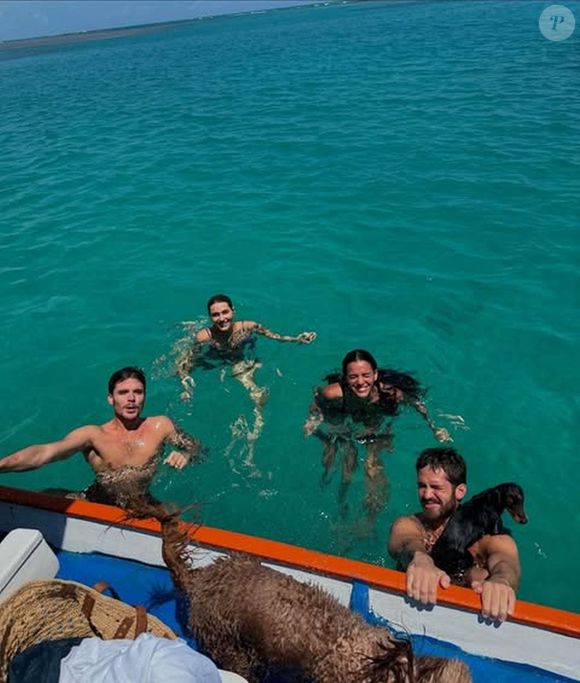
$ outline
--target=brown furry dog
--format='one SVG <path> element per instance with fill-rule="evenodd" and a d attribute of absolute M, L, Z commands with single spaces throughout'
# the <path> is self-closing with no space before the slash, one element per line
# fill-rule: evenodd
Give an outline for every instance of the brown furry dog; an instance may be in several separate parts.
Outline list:
<path fill-rule="evenodd" d="M 163 556 L 175 583 L 187 596 L 189 603 L 189 627 L 203 649 L 223 667 L 238 673 L 254 683 L 270 669 L 283 669 L 297 672 L 293 680 L 321 683 L 470 683 L 471 679 L 467 666 L 460 661 L 428 656 L 414 657 L 409 641 L 396 639 L 385 628 L 370 625 L 359 615 L 353 612 L 321 589 L 300 582 L 278 571 L 262 566 L 257 559 L 241 555 L 235 555 L 219 559 L 209 566 L 195 569 L 188 566 L 190 538 L 179 526 L 178 513 L 170 514 L 161 506 L 140 502 L 131 507 L 135 517 L 155 517 L 162 524 Z"/>

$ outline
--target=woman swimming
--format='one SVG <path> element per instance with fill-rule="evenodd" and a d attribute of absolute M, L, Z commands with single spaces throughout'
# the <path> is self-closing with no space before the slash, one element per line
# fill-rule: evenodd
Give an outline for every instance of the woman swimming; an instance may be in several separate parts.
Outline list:
<path fill-rule="evenodd" d="M 267 389 L 256 385 L 254 375 L 261 364 L 253 355 L 257 334 L 281 342 L 295 342 L 307 345 L 316 339 L 316 332 L 303 332 L 295 336 L 281 335 L 254 321 L 235 321 L 235 308 L 230 298 L 223 294 L 216 294 L 209 299 L 207 306 L 212 325 L 199 331 L 195 335 L 193 346 L 182 354 L 177 361 L 177 370 L 184 390 L 180 397 L 185 400 L 190 399 L 195 385 L 191 372 L 197 367 L 209 368 L 227 365 L 231 366 L 233 376 L 246 388 L 253 403 L 255 420 L 253 430 L 247 434 L 249 454 L 246 460 L 247 464 L 252 464 L 254 444 L 261 432 L 263 425 L 263 407 L 267 399 Z"/>
<path fill-rule="evenodd" d="M 348 352 L 342 362 L 342 374 L 335 373 L 327 376 L 328 385 L 317 389 L 304 430 L 306 436 L 315 435 L 323 441 L 323 484 L 328 483 L 330 472 L 338 449 L 342 456 L 342 475 L 339 493 L 339 504 L 342 511 L 346 511 L 346 496 L 358 458 L 355 442 L 366 446 L 366 457 L 364 462 L 367 491 L 364 504 L 369 519 L 374 519 L 386 502 L 388 482 L 380 457 L 381 450 L 392 450 L 391 420 L 385 421 L 397 415 L 402 404 L 411 406 L 421 414 L 439 441 L 451 441 L 446 429 L 437 427 L 429 415 L 423 399 L 425 393 L 416 379 L 409 374 L 395 370 L 378 368 L 376 360 L 367 350 L 358 349 Z M 320 429 L 323 423 L 327 425 L 327 430 Z"/>

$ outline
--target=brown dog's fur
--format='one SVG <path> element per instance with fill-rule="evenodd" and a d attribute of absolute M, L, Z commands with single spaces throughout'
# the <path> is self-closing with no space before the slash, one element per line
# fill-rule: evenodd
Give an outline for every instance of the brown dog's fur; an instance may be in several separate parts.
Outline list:
<path fill-rule="evenodd" d="M 339 604 L 335 598 L 318 588 L 298 581 L 282 573 L 263 566 L 255 558 L 239 555 L 220 558 L 209 566 L 196 569 L 189 568 L 188 535 L 179 525 L 178 513 L 168 513 L 163 507 L 140 501 L 132 506 L 132 514 L 138 517 L 155 517 L 162 524 L 163 556 L 176 585 L 186 594 L 189 602 L 189 627 L 203 649 L 223 667 L 236 672 L 254 683 L 269 669 L 285 669 L 297 672 L 294 679 L 322 683 L 469 683 L 471 679 L 467 666 L 460 661 L 428 656 L 414 657 L 409 641 L 396 639 L 385 628 L 370 625 L 359 615 Z"/>

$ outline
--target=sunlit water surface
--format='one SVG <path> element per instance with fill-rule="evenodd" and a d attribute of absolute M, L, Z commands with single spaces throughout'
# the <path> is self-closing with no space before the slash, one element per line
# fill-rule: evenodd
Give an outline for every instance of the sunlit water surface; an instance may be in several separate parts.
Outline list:
<path fill-rule="evenodd" d="M 411 370 L 429 387 L 429 407 L 468 461 L 471 492 L 511 479 L 525 486 L 530 524 L 513 530 L 523 561 L 522 598 L 580 611 L 580 593 L 570 568 L 579 566 L 578 447 L 579 323 L 580 31 L 564 42 L 549 42 L 537 29 L 544 2 L 488 2 L 385 3 L 375 2 L 290 10 L 201 21 L 156 33 L 21 54 L 1 52 L 0 310 L 4 326 L 0 342 L 0 377 L 4 391 L 1 450 L 5 454 L 30 443 L 55 440 L 77 425 L 107 420 L 106 379 L 116 367 L 137 363 L 150 374 L 148 413 L 167 413 L 211 448 L 207 463 L 178 472 L 163 468 L 154 484 L 157 495 L 183 504 L 200 500 L 205 523 L 392 566 L 384 545 L 394 516 L 417 510 L 414 463 L 420 449 L 437 444 L 417 415 L 405 414 L 396 419 L 394 452 L 386 456 L 391 498 L 370 536 L 360 523 L 364 480 L 359 466 L 350 493 L 349 518 L 341 520 L 337 507 L 338 471 L 327 488 L 319 487 L 321 444 L 301 435 L 312 390 L 350 348 L 366 347 L 385 365 Z M 242 414 L 252 423 L 252 404 L 239 382 L 218 372 L 198 372 L 193 403 L 183 404 L 167 353 L 185 331 L 179 321 L 204 319 L 206 298 L 220 290 L 232 295 L 242 318 L 258 320 L 282 333 L 316 329 L 319 339 L 309 347 L 258 340 L 259 382 L 270 389 L 262 435 L 256 446 L 256 472 L 244 466 L 247 444 L 229 429 Z M 87 486 L 91 472 L 79 456 L 33 473 L 0 476 L 0 483 L 31 488 Z M 438 413 L 463 416 L 464 429 L 455 421 Z"/>

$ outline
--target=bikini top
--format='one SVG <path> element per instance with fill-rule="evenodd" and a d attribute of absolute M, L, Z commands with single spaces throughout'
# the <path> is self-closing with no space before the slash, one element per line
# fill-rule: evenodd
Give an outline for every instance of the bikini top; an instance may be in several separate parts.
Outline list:
<path fill-rule="evenodd" d="M 208 334 L 210 344 L 205 353 L 207 357 L 219 360 L 239 361 L 244 359 L 248 351 L 254 350 L 256 343 L 256 338 L 252 331 L 248 331 L 246 335 L 240 337 L 238 343 L 234 346 L 224 346 L 213 336 L 211 326 L 204 329 Z"/>
<path fill-rule="evenodd" d="M 350 416 L 355 422 L 377 416 L 394 416 L 398 414 L 399 408 L 399 403 L 389 394 L 381 390 L 378 379 L 374 386 L 378 389 L 379 395 L 379 399 L 375 402 L 368 402 L 355 400 L 352 391 L 339 373 L 326 376 L 328 384 L 338 383 L 342 391 L 342 397 L 337 400 L 333 400 L 325 399 L 321 394 L 317 392 L 315 398 L 317 404 L 323 412 L 336 415 Z"/>

